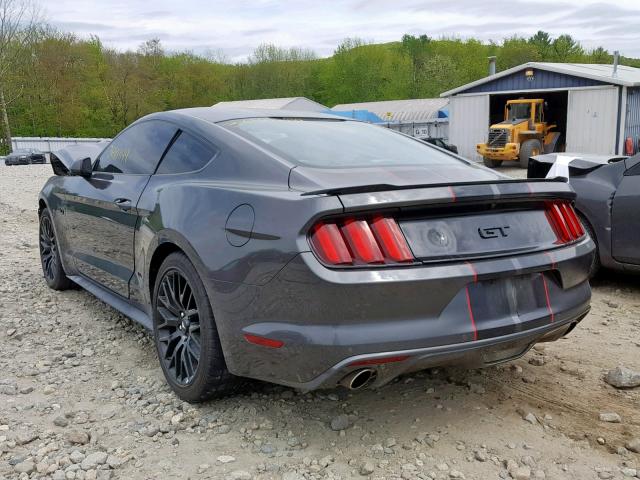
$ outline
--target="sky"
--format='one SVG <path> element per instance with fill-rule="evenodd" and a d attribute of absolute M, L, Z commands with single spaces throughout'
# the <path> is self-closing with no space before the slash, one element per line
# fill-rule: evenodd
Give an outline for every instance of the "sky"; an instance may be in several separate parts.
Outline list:
<path fill-rule="evenodd" d="M 640 0 L 612 0 L 606 1 L 576 0 L 343 0 L 299 0 L 295 1 L 249 0 L 224 1 L 204 0 L 40 0 L 45 19 L 59 29 L 75 33 L 82 38 L 95 34 L 108 46 L 122 50 L 135 49 L 146 40 L 158 37 L 167 51 L 189 50 L 199 54 L 211 54 L 233 62 L 245 60 L 258 45 L 269 42 L 283 47 L 300 47 L 313 50 L 320 56 L 329 56 L 344 38 L 357 37 L 370 42 L 386 42 L 399 40 L 405 33 L 417 35 L 426 34 L 435 38 L 443 36 L 499 41 L 514 34 L 528 36 L 542 29 L 556 36 L 567 32 L 588 48 L 602 46 L 610 51 L 619 50 L 625 56 L 640 57 Z"/>

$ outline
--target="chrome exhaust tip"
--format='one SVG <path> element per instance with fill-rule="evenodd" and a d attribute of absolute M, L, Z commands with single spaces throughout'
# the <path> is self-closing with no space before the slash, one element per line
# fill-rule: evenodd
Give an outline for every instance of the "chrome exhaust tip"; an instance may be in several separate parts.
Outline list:
<path fill-rule="evenodd" d="M 376 378 L 377 374 L 376 370 L 372 369 L 362 369 L 349 373 L 338 383 L 348 389 L 353 390 L 358 390 L 363 388 L 368 385 Z"/>

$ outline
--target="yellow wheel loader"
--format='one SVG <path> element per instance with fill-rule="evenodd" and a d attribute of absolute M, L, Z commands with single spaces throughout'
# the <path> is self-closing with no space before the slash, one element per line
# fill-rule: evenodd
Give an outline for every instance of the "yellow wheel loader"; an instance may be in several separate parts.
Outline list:
<path fill-rule="evenodd" d="M 485 165 L 492 168 L 500 166 L 503 161 L 518 160 L 521 167 L 527 168 L 529 158 L 538 154 L 554 152 L 556 149 L 560 133 L 551 131 L 556 125 L 548 125 L 544 119 L 544 99 L 517 99 L 507 101 L 504 111 L 504 121 L 490 126 L 487 143 L 477 144 L 477 151 L 483 158 Z"/>

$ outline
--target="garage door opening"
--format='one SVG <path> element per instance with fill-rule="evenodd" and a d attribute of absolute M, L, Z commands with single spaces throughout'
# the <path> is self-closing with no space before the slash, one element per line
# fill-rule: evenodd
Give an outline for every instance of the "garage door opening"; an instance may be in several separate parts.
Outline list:
<path fill-rule="evenodd" d="M 556 151 L 565 151 L 566 141 L 567 116 L 568 102 L 568 91 L 553 92 L 518 93 L 494 95 L 490 95 L 490 116 L 489 120 L 491 125 L 498 123 L 504 120 L 504 108 L 508 100 L 541 98 L 545 100 L 545 121 L 550 125 L 555 124 L 553 131 L 561 132 L 557 144 Z"/>

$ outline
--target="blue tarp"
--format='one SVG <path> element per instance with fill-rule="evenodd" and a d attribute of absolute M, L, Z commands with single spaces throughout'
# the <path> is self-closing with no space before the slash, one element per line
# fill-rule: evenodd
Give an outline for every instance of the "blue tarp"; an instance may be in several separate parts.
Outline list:
<path fill-rule="evenodd" d="M 372 112 L 365 110 L 359 110 L 339 111 L 329 110 L 327 113 L 349 118 L 355 119 L 372 123 L 385 123 L 382 119 Z"/>

